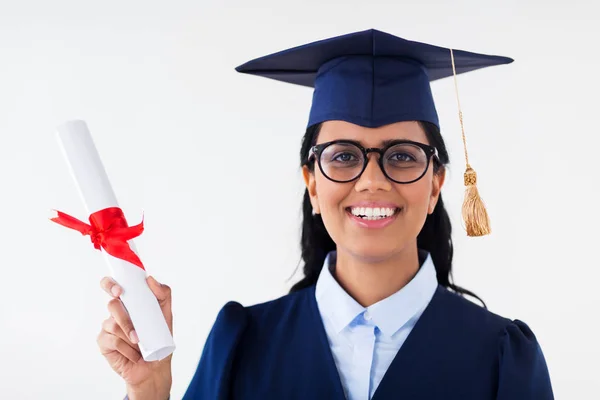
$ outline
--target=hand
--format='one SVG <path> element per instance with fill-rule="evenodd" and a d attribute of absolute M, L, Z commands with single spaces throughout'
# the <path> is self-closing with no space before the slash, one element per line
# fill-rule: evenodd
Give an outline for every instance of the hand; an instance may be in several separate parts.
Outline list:
<path fill-rule="evenodd" d="M 111 316 L 103 322 L 102 329 L 96 340 L 101 351 L 113 370 L 123 378 L 127 385 L 128 394 L 131 400 L 136 398 L 153 399 L 164 399 L 168 398 L 171 386 L 171 364 L 172 354 L 160 361 L 154 362 L 146 362 L 142 357 L 138 344 L 139 340 L 126 310 L 119 297 L 124 290 L 110 277 L 106 277 L 101 280 L 101 287 L 112 297 L 107 306 Z M 148 277 L 146 282 L 158 301 L 171 333 L 173 332 L 172 325 L 173 319 L 171 307 L 171 289 L 166 285 L 161 284 L 152 277 Z"/>

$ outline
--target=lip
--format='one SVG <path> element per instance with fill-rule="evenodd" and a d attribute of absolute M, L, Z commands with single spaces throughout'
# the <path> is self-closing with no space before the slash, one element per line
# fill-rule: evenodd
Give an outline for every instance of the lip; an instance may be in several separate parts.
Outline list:
<path fill-rule="evenodd" d="M 403 212 L 403 208 L 394 205 L 390 203 L 372 203 L 377 205 L 362 206 L 363 203 L 357 203 L 361 206 L 355 205 L 350 207 L 384 207 L 400 209 L 390 217 L 380 219 L 376 220 L 368 220 L 357 217 L 352 214 L 348 208 L 345 209 L 346 213 L 352 222 L 358 225 L 359 227 L 369 229 L 380 229 L 385 227 L 389 225 L 395 221 L 398 216 Z M 380 204 L 388 204 L 383 206 Z"/>

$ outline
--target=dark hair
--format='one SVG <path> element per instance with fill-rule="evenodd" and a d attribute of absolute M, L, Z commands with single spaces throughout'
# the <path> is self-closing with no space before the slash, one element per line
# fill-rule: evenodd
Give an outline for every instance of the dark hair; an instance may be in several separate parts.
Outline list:
<path fill-rule="evenodd" d="M 436 271 L 438 283 L 442 286 L 450 289 L 461 295 L 469 295 L 478 299 L 487 308 L 485 302 L 473 293 L 452 283 L 452 270 L 453 248 L 451 235 L 452 229 L 449 216 L 444 206 L 441 193 L 433 213 L 428 215 L 422 229 L 417 238 L 417 244 L 418 248 L 428 251 L 431 255 Z M 302 207 L 303 219 L 301 237 L 301 255 L 304 262 L 303 272 L 305 276 L 291 288 L 290 292 L 294 292 L 310 286 L 316 283 L 326 257 L 327 253 L 336 249 L 336 245 L 329 235 L 319 214 L 314 215 L 308 191 L 305 190 Z M 440 163 L 434 161 L 434 173 L 438 171 L 450 162 L 445 144 L 438 127 L 432 123 L 419 121 L 428 138 L 429 144 L 437 148 Z M 316 142 L 322 124 L 316 124 L 307 129 L 303 139 L 300 154 L 301 165 L 314 170 L 315 162 L 307 162 L 309 150 Z"/>

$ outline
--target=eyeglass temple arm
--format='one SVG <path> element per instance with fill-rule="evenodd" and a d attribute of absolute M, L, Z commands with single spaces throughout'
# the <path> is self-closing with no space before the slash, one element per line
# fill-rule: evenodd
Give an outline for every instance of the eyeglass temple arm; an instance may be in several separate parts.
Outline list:
<path fill-rule="evenodd" d="M 307 161 L 311 161 L 312 156 L 313 157 L 316 157 L 315 151 L 315 147 L 317 146 L 312 146 L 314 147 L 311 147 L 308 154 Z"/>

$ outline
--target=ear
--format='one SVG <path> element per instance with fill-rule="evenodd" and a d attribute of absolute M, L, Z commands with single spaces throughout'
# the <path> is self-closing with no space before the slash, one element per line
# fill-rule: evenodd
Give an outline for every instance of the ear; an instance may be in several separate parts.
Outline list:
<path fill-rule="evenodd" d="M 302 168 L 303 178 L 310 197 L 310 199 L 313 209 L 316 214 L 320 214 L 320 210 L 316 190 L 316 182 L 315 178 L 314 173 L 310 171 L 308 167 L 305 164 Z"/>
<path fill-rule="evenodd" d="M 443 185 L 445 181 L 446 172 L 446 168 L 441 167 L 439 171 L 433 174 L 433 182 L 428 211 L 428 214 L 432 214 L 437 204 Z"/>

